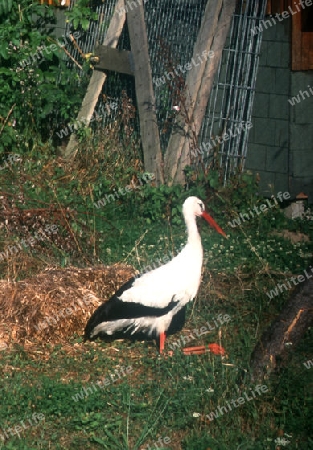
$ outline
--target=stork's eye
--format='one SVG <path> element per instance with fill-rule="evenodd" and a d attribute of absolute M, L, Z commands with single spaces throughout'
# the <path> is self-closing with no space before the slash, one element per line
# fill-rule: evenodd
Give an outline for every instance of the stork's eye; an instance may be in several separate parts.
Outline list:
<path fill-rule="evenodd" d="M 204 209 L 204 205 L 201 201 L 201 203 L 199 203 L 200 208 L 202 212 L 203 212 L 205 208 Z"/>

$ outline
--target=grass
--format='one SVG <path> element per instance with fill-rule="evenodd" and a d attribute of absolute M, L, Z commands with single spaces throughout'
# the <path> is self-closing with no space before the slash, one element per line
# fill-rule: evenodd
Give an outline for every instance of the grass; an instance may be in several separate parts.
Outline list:
<path fill-rule="evenodd" d="M 242 374 L 247 368 L 246 360 L 253 344 L 248 333 L 234 333 L 238 325 L 238 316 L 232 318 L 228 329 L 223 331 L 223 343 L 230 356 L 226 362 L 211 354 L 185 357 L 179 352 L 175 352 L 173 358 L 158 357 L 152 345 L 140 343 L 132 344 L 118 342 L 108 348 L 103 344 L 87 344 L 73 355 L 69 356 L 60 349 L 56 349 L 49 361 L 33 360 L 20 349 L 2 356 L 2 395 L 1 422 L 2 428 L 13 427 L 32 415 L 34 411 L 44 414 L 45 418 L 43 424 L 26 430 L 21 439 L 11 438 L 3 448 L 20 448 L 91 449 L 96 448 L 111 449 L 140 449 L 163 436 L 172 439 L 168 449 L 207 449 L 246 448 L 275 449 L 274 440 L 282 430 L 293 437 L 288 448 L 310 449 L 310 435 L 312 431 L 310 416 L 310 389 L 309 370 L 304 369 L 302 362 L 306 357 L 312 337 L 308 335 L 296 355 L 291 355 L 290 363 L 280 376 L 267 382 L 268 393 L 224 415 L 212 422 L 207 421 L 205 416 L 231 400 L 239 397 L 242 390 L 247 392 L 256 385 L 242 382 Z M 132 366 L 133 372 L 102 390 L 98 389 L 78 402 L 72 398 L 85 387 L 89 387 L 121 366 Z M 208 340 L 215 339 L 214 333 Z"/>
<path fill-rule="evenodd" d="M 306 369 L 303 363 L 312 357 L 312 328 L 308 331 L 298 348 L 290 350 L 288 362 L 281 371 L 262 383 L 268 387 L 266 392 L 211 421 L 206 416 L 256 388 L 249 380 L 250 355 L 262 332 L 279 313 L 289 293 L 283 293 L 270 300 L 266 293 L 291 275 L 303 273 L 312 256 L 313 221 L 289 221 L 275 208 L 233 229 L 226 224 L 231 215 L 226 210 L 214 217 L 228 233 L 228 241 L 210 230 L 204 223 L 200 224 L 205 258 L 202 284 L 196 301 L 189 306 L 186 324 L 182 332 L 169 338 L 167 346 L 222 314 L 230 315 L 230 321 L 193 341 L 190 345 L 200 345 L 215 342 L 227 349 L 227 358 L 208 353 L 198 356 L 185 356 L 178 350 L 170 357 L 159 357 L 153 342 L 138 342 L 118 341 L 108 344 L 100 342 L 83 344 L 81 336 L 69 337 L 69 346 L 49 348 L 49 357 L 42 348 L 32 355 L 19 346 L 0 353 L 1 366 L 0 449 L 76 449 L 145 450 L 151 448 L 178 450 L 278 450 L 283 448 L 305 450 L 313 449 L 311 369 Z M 163 257 L 177 252 L 185 239 L 183 225 L 170 220 L 166 214 L 163 219 L 153 220 L 137 213 L 150 206 L 137 191 L 127 201 L 114 203 L 95 211 L 86 193 L 83 202 L 79 194 L 87 184 L 70 197 L 56 195 L 63 208 L 70 205 L 69 228 L 63 228 L 63 237 L 74 236 L 81 251 L 72 256 L 71 246 L 61 249 L 57 241 L 52 249 L 47 245 L 31 251 L 35 269 L 53 261 L 59 265 L 68 263 L 89 264 L 100 260 L 108 265 L 123 260 L 140 270 L 152 264 L 159 266 Z M 8 430 L 28 421 L 34 412 L 44 415 L 44 419 L 22 431 L 20 439 Z M 307 234 L 312 240 L 293 242 L 276 233 L 286 229 Z M 101 389 L 96 382 L 130 366 L 132 371 Z M 45 202 L 50 203 L 57 190 L 45 192 Z M 3 442 L 1 436 L 5 430 L 10 437 Z M 27 273 L 27 267 L 19 269 L 24 277 Z M 3 278 L 8 274 L 2 266 Z M 77 393 L 83 398 L 75 402 Z"/>

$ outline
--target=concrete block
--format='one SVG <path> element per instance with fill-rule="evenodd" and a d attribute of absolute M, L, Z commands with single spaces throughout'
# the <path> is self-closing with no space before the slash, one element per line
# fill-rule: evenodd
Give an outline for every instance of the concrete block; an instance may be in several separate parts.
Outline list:
<path fill-rule="evenodd" d="M 280 119 L 287 120 L 289 117 L 288 97 L 284 95 L 282 95 L 270 94 L 270 118 L 273 119 Z"/>
<path fill-rule="evenodd" d="M 275 79 L 276 93 L 279 94 L 284 94 L 289 96 L 290 95 L 290 91 L 291 73 L 289 68 L 285 69 L 286 68 L 277 68 L 276 70 Z M 287 105 L 288 107 L 287 98 L 286 100 Z"/>
<path fill-rule="evenodd" d="M 311 97 L 301 101 L 297 106 L 294 106 L 295 110 L 295 122 L 299 124 L 308 124 L 312 123 L 313 113 L 313 95 L 312 93 Z M 313 92 L 313 88 L 312 86 L 312 90 Z"/>
<path fill-rule="evenodd" d="M 312 72 L 308 72 L 296 71 L 295 72 L 291 72 L 291 95 L 295 95 L 299 90 L 300 89 L 305 89 L 307 85 L 308 84 L 313 83 L 313 76 Z"/>
<path fill-rule="evenodd" d="M 302 217 L 305 209 L 304 206 L 304 202 L 302 201 L 294 201 L 296 202 L 291 203 L 288 207 L 284 209 L 284 213 L 288 218 L 293 219 L 297 218 Z"/>
<path fill-rule="evenodd" d="M 257 170 L 265 170 L 266 168 L 266 156 L 267 148 L 266 146 L 254 144 L 250 143 L 248 146 L 247 155 L 245 166 L 246 169 Z"/>
<path fill-rule="evenodd" d="M 281 42 L 271 42 L 268 48 L 267 60 L 267 64 L 269 67 L 273 67 L 277 68 L 278 67 L 282 67 L 282 58 L 283 46 Z"/>
<path fill-rule="evenodd" d="M 264 35 L 263 33 L 263 38 L 261 44 L 259 59 L 259 67 L 266 66 L 267 64 L 267 60 L 268 48 L 269 42 L 264 39 Z"/>
<path fill-rule="evenodd" d="M 267 93 L 276 93 L 275 84 L 276 76 L 276 72 L 274 68 L 266 67 L 259 67 L 256 85 L 256 92 Z"/>
<path fill-rule="evenodd" d="M 267 151 L 266 164 L 266 168 L 269 172 L 273 172 L 283 174 L 287 174 L 288 168 L 288 148 L 282 148 L 270 147 Z"/>
<path fill-rule="evenodd" d="M 304 192 L 309 198 L 308 197 L 308 202 L 311 206 L 313 203 L 313 180 L 312 175 L 311 177 L 297 178 L 290 178 L 290 186 L 289 184 L 290 191 L 292 198 L 295 198 L 300 192 Z"/>
<path fill-rule="evenodd" d="M 290 46 L 290 42 L 291 42 L 290 38 L 291 34 L 291 18 L 287 18 L 289 19 L 284 19 L 282 22 L 278 23 L 275 29 L 276 31 L 276 39 L 280 41 L 281 42 L 288 43 L 289 48 Z"/>
<path fill-rule="evenodd" d="M 253 121 L 255 130 L 255 144 L 261 144 L 270 146 L 274 146 L 275 140 L 275 121 L 273 120 L 269 121 L 268 119 L 258 118 Z"/>
<path fill-rule="evenodd" d="M 276 120 L 275 123 L 275 146 L 279 147 L 283 147 L 287 148 L 289 145 L 289 121 L 287 120 Z"/>
<path fill-rule="evenodd" d="M 289 70 L 290 70 L 291 64 L 291 47 L 289 42 L 281 42 L 282 49 L 281 58 L 281 67 L 285 68 Z"/>
<path fill-rule="evenodd" d="M 288 179 L 288 174 L 275 173 L 274 183 L 274 187 L 275 193 L 280 192 L 278 191 L 285 192 L 289 192 Z"/>
<path fill-rule="evenodd" d="M 293 151 L 291 155 L 292 166 L 291 168 L 293 177 L 297 178 L 303 178 L 310 177 L 313 181 L 313 152 L 310 150 L 305 151 L 301 150 L 299 151 Z"/>
<path fill-rule="evenodd" d="M 294 103 L 293 107 L 289 102 L 291 120 L 297 123 L 302 124 L 307 124 L 312 123 L 313 111 L 313 71 L 307 71 L 305 72 L 293 72 L 291 75 L 291 83 L 290 100 L 293 100 Z"/>
<path fill-rule="evenodd" d="M 313 123 L 304 125 L 300 124 L 290 123 L 290 146 L 291 150 L 297 151 L 302 150 L 307 150 L 308 152 L 313 150 Z M 313 117 L 311 121 L 313 122 Z"/>
<path fill-rule="evenodd" d="M 261 93 L 257 92 L 255 95 L 253 109 L 253 117 L 269 118 L 269 113 L 270 95 L 268 94 Z"/>
<path fill-rule="evenodd" d="M 262 24 L 263 30 L 263 39 L 267 41 L 276 41 L 276 32 L 275 27 L 276 29 L 275 19 L 272 17 L 267 17 L 263 20 Z"/>

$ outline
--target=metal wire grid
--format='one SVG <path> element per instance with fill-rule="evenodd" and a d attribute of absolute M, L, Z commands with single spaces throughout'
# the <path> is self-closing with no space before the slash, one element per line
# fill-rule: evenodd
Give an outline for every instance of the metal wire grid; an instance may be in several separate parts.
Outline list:
<path fill-rule="evenodd" d="M 220 164 L 224 171 L 224 182 L 238 169 L 243 169 L 246 160 L 249 130 L 244 127 L 244 131 L 239 131 L 241 125 L 251 121 L 262 36 L 262 34 L 252 35 L 251 30 L 264 18 L 267 0 L 239 0 L 233 17 L 229 34 L 215 78 L 202 127 L 199 140 L 202 144 L 202 160 L 207 165 L 211 163 L 217 150 Z M 227 133 L 231 129 L 233 137 L 228 140 L 222 140 L 223 133 Z M 212 144 L 212 149 L 206 150 L 202 143 Z"/>
<path fill-rule="evenodd" d="M 202 127 L 199 140 L 200 143 L 207 143 L 231 129 L 235 131 L 237 125 L 251 121 L 262 34 L 251 35 L 251 30 L 264 18 L 267 0 L 238 0 L 236 11 L 233 17 L 229 34 L 214 82 Z M 160 129 L 161 147 L 165 151 L 176 114 L 173 108 L 177 100 L 170 89 L 167 81 L 157 86 L 155 80 L 163 77 L 170 69 L 191 62 L 193 50 L 207 1 L 203 0 L 148 0 L 145 4 L 145 16 L 149 46 L 150 60 L 155 92 L 157 117 Z M 219 144 L 217 149 L 220 163 L 224 169 L 224 181 L 239 167 L 243 168 L 247 152 L 248 132 L 239 132 L 236 136 Z M 92 52 L 96 43 L 103 41 L 114 11 L 115 0 L 108 0 L 104 3 L 96 2 L 94 7 L 101 19 L 91 23 L 89 30 L 78 39 L 79 46 L 86 53 Z M 103 88 L 103 97 L 99 99 L 96 110 L 103 111 L 103 98 L 121 99 L 121 90 L 125 90 L 136 105 L 135 87 L 133 78 L 127 75 L 109 72 Z M 128 30 L 125 26 L 117 48 L 130 49 Z M 207 165 L 211 163 L 215 149 L 203 152 L 202 161 Z M 103 118 L 104 126 L 114 119 L 114 111 Z M 75 59 L 79 59 L 79 52 L 75 49 L 71 49 L 71 54 Z M 136 125 L 139 132 L 139 121 L 137 116 Z M 186 79 L 186 73 L 180 73 L 182 78 Z M 71 31 L 68 23 L 65 32 Z M 69 66 L 74 68 L 73 62 L 69 61 Z M 128 0 L 125 4 L 127 9 Z"/>
<path fill-rule="evenodd" d="M 84 31 L 80 28 L 79 30 L 80 36 L 77 42 L 81 50 L 86 54 L 92 52 L 96 44 L 103 41 L 107 31 L 108 27 L 113 15 L 115 4 L 115 0 L 110 0 L 103 3 L 100 1 L 93 2 L 92 8 L 94 12 L 98 13 L 99 20 L 95 21 L 91 21 L 88 31 Z M 74 59 L 79 61 L 81 58 L 78 51 L 75 47 L 71 47 L 71 54 L 74 58 Z M 70 23 L 66 23 L 66 33 L 73 33 Z M 68 60 L 68 67 L 75 67 L 75 64 L 70 60 Z M 76 0 L 71 0 L 71 4 L 69 10 L 73 8 Z"/>
<path fill-rule="evenodd" d="M 107 78 L 102 90 L 102 96 L 99 97 L 95 110 L 98 117 L 102 118 L 102 125 L 106 126 L 116 117 L 116 110 L 109 106 L 113 103 L 117 103 L 121 106 L 121 94 L 123 90 L 127 92 L 128 97 L 136 104 L 136 99 L 134 79 L 130 76 L 114 72 L 107 72 Z M 88 31 L 79 30 L 81 34 L 77 41 L 78 46 L 86 54 L 93 52 L 95 45 L 100 44 L 104 41 L 107 31 L 115 9 L 116 0 L 108 0 L 104 2 L 97 0 L 93 2 L 93 10 L 98 13 L 99 20 L 95 21 L 91 21 Z M 130 42 L 127 27 L 124 27 L 122 34 L 119 40 L 118 48 L 130 50 Z M 78 50 L 71 44 L 68 49 L 75 60 L 81 61 L 81 57 Z M 68 60 L 67 65 L 75 71 L 81 72 L 72 60 Z M 70 24 L 66 24 L 66 33 L 73 32 Z M 139 120 L 137 116 L 136 120 L 138 132 L 139 130 Z M 70 8 L 74 7 L 75 0 L 71 0 L 71 4 Z"/>
<path fill-rule="evenodd" d="M 166 150 L 176 113 L 173 107 L 179 105 L 180 101 L 180 96 L 177 77 L 173 80 L 166 79 L 166 74 L 175 69 L 181 78 L 185 81 L 187 73 L 181 72 L 178 68 L 179 65 L 183 66 L 192 60 L 193 49 L 200 27 L 202 18 L 207 0 L 149 0 L 145 5 L 145 17 L 147 29 L 150 59 L 154 88 L 156 103 L 156 111 L 158 123 L 160 131 L 160 141 L 163 152 Z"/>
<path fill-rule="evenodd" d="M 161 77 L 169 70 L 169 58 L 174 66 L 183 65 L 190 61 L 192 57 L 193 47 L 201 24 L 201 20 L 207 0 L 149 0 L 145 4 L 145 18 L 146 22 L 152 75 L 154 79 Z M 111 19 L 113 14 L 116 0 L 109 0 L 104 3 L 97 1 L 93 3 L 93 8 L 98 14 L 100 20 L 92 22 L 87 32 L 83 32 L 77 42 L 83 53 L 89 53 L 93 51 L 95 44 L 103 42 Z M 175 113 L 173 107 L 177 101 L 166 85 L 159 87 L 155 86 L 155 91 L 157 119 L 161 132 L 161 147 L 165 151 L 171 131 L 171 124 L 174 120 Z M 101 116 L 104 109 L 103 98 L 121 99 L 121 93 L 124 89 L 136 106 L 136 98 L 134 80 L 131 76 L 111 72 L 107 72 L 107 79 L 102 91 L 103 96 L 99 100 L 95 110 Z M 127 26 L 125 26 L 119 41 L 118 48 L 130 50 L 130 44 Z M 78 50 L 71 45 L 67 48 L 75 60 L 81 60 Z M 114 117 L 114 110 L 103 116 L 103 125 L 106 126 Z M 69 60 L 67 65 L 74 70 L 78 70 L 73 61 Z M 139 133 L 139 117 L 135 121 L 135 128 Z M 74 32 L 67 23 L 65 33 Z M 126 10 L 133 1 L 125 0 Z M 73 7 L 75 0 L 71 0 L 71 8 Z M 184 79 L 186 74 L 181 74 Z"/>

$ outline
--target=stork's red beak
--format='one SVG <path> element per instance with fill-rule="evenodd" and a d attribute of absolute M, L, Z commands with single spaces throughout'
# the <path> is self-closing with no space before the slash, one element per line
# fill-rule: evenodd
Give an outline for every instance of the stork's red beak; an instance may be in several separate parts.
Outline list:
<path fill-rule="evenodd" d="M 201 216 L 219 233 L 224 237 L 227 238 L 226 234 L 215 221 L 206 211 L 203 211 Z"/>

